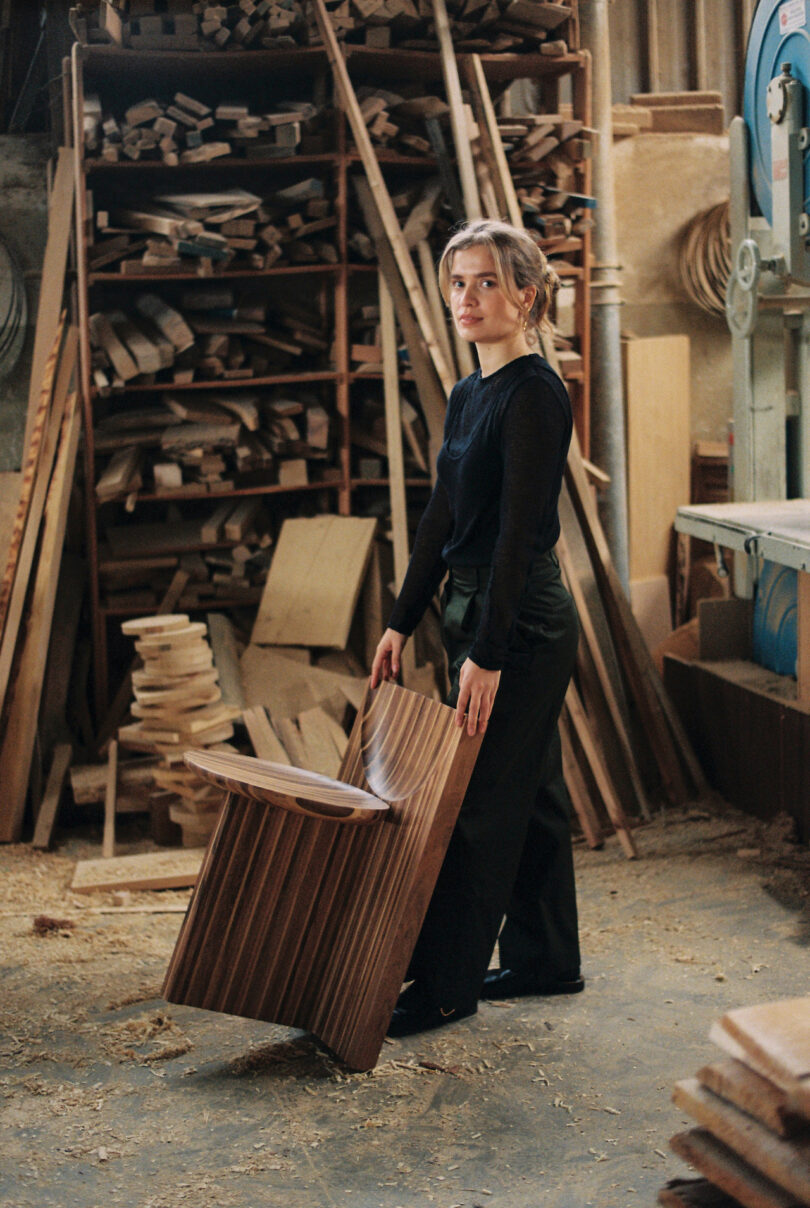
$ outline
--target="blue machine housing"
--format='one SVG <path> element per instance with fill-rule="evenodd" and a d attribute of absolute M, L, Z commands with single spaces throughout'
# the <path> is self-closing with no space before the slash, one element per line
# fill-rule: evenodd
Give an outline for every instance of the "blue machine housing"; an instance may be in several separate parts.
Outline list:
<path fill-rule="evenodd" d="M 771 123 L 766 110 L 767 87 L 771 80 L 780 74 L 781 63 L 791 62 L 791 73 L 806 89 L 810 88 L 810 37 L 808 0 L 797 0 L 804 8 L 804 26 L 782 32 L 781 19 L 786 9 L 793 13 L 802 11 L 785 0 L 759 0 L 750 29 L 746 55 L 743 97 L 743 115 L 749 134 L 751 165 L 751 184 L 754 197 L 764 218 L 772 224 L 771 151 Z M 804 208 L 807 212 L 810 196 L 810 152 L 804 152 Z M 807 125 L 806 113 L 801 121 Z"/>

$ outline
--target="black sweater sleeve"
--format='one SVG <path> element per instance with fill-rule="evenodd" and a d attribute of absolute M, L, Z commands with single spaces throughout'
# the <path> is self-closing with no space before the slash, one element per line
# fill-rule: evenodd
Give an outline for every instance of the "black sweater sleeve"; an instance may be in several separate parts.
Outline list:
<path fill-rule="evenodd" d="M 485 669 L 499 669 L 503 667 L 511 632 L 517 616 L 529 566 L 534 556 L 546 551 L 537 548 L 536 535 L 550 514 L 555 517 L 561 481 L 571 430 L 570 413 L 552 385 L 539 391 L 536 379 L 518 386 L 506 407 L 501 430 L 501 446 L 503 473 L 498 532 L 479 628 L 470 653 L 471 660 Z"/>
<path fill-rule="evenodd" d="M 418 527 L 406 576 L 389 620 L 389 627 L 403 634 L 410 634 L 423 616 L 447 569 L 442 554 L 442 550 L 452 530 L 452 516 L 449 499 L 445 487 L 437 481 Z"/>

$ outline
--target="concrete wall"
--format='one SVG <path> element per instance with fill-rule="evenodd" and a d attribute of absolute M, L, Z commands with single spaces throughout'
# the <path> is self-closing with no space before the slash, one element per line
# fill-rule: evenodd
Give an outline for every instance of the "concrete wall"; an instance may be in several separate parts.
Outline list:
<path fill-rule="evenodd" d="M 28 309 L 28 328 L 20 357 L 13 371 L 0 382 L 0 471 L 20 469 L 27 409 L 30 368 L 38 302 L 40 278 L 47 234 L 47 201 L 46 168 L 50 144 L 48 135 L 5 136 L 0 136 L 0 236 L 7 244 L 25 274 Z"/>
<path fill-rule="evenodd" d="M 635 335 L 687 334 L 691 342 L 691 395 L 692 439 L 725 440 L 732 411 L 731 339 L 724 318 L 715 317 L 692 302 L 681 285 L 678 270 L 678 249 L 682 231 L 694 215 L 729 197 L 729 145 L 727 136 L 688 134 L 643 134 L 614 143 L 619 262 L 623 267 L 623 329 Z"/>

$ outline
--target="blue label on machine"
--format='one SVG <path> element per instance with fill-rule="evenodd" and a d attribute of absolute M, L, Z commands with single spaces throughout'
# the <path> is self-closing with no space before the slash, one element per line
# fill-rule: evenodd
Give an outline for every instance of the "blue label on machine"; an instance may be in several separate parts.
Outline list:
<path fill-rule="evenodd" d="M 806 0 L 760 0 L 755 11 L 749 35 L 746 57 L 743 97 L 743 115 L 749 132 L 752 192 L 762 215 L 772 223 L 771 123 L 767 113 L 766 96 L 770 81 L 781 74 L 781 63 L 790 62 L 792 75 L 801 82 L 806 91 L 810 86 L 810 35 L 808 29 Z M 810 199 L 810 157 L 804 156 L 804 197 Z"/>

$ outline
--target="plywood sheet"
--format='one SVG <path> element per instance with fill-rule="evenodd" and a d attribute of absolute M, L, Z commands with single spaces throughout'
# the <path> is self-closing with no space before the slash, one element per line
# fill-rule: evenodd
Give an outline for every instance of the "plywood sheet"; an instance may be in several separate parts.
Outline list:
<path fill-rule="evenodd" d="M 630 579 L 643 579 L 668 572 L 674 518 L 678 507 L 688 503 L 690 498 L 690 346 L 688 336 L 632 338 L 623 342 L 627 437 L 627 472 Z"/>
<path fill-rule="evenodd" d="M 344 648 L 366 569 L 376 525 L 375 519 L 321 515 L 316 517 L 287 519 L 283 524 L 252 634 L 252 642 L 265 645 L 296 645 Z"/>

